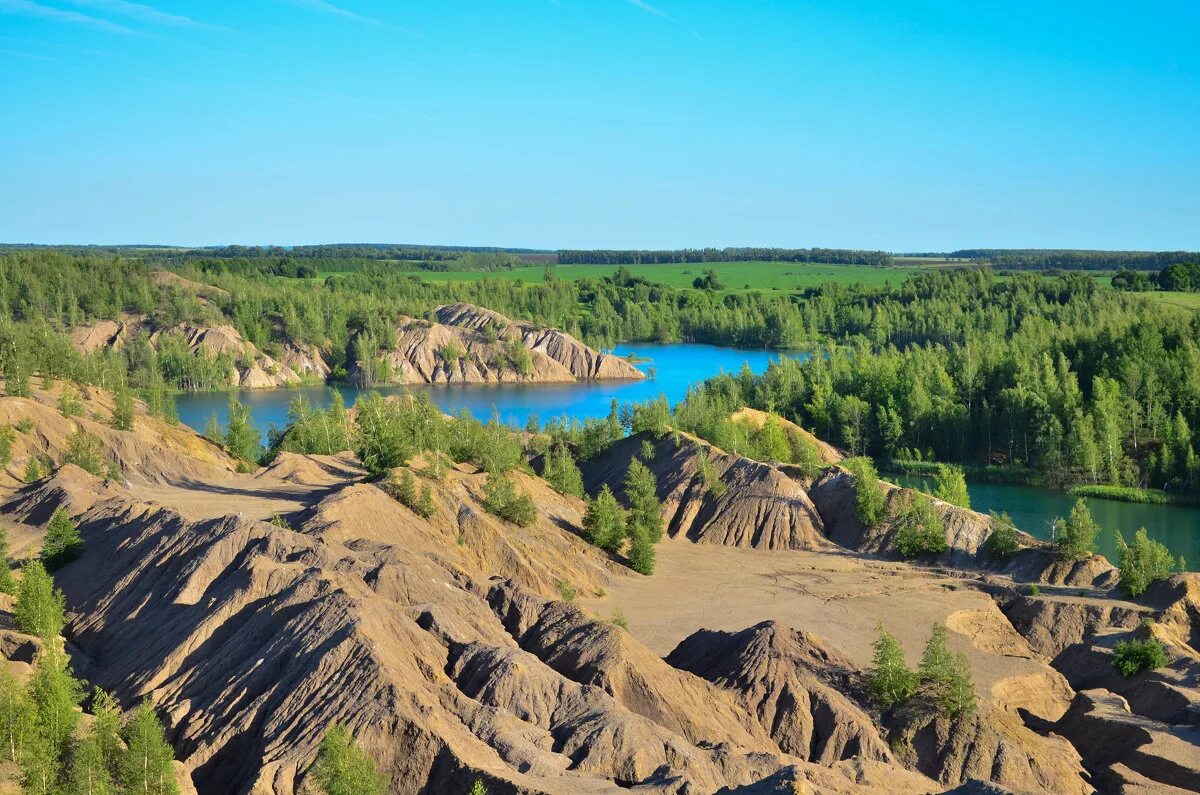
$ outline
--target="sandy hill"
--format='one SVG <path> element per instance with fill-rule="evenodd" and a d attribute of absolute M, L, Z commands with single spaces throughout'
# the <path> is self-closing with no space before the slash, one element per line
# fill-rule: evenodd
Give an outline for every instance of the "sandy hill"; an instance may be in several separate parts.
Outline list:
<path fill-rule="evenodd" d="M 143 335 L 151 346 L 157 348 L 167 337 L 179 341 L 190 353 L 211 358 L 224 354 L 232 358 L 227 385 L 251 389 L 287 386 L 301 383 L 301 375 L 323 378 L 330 372 L 319 351 L 311 346 L 290 342 L 282 346 L 280 359 L 273 358 L 242 337 L 239 331 L 228 323 L 200 323 L 184 322 L 162 326 L 147 316 L 128 315 L 119 320 L 101 320 L 76 328 L 70 336 L 76 348 L 86 353 L 105 348 L 118 349 Z"/>
<path fill-rule="evenodd" d="M 623 358 L 593 350 L 565 332 L 510 319 L 494 311 L 468 304 L 439 306 L 432 314 L 432 320 L 404 318 L 396 328 L 397 344 L 383 355 L 390 365 L 396 382 L 414 384 L 425 383 L 568 382 L 591 380 L 638 380 L 646 376 Z M 521 372 L 508 354 L 508 347 L 516 343 L 528 353 L 528 372 Z"/>
<path fill-rule="evenodd" d="M 735 422 L 746 424 L 756 429 L 761 428 L 770 419 L 777 421 L 787 434 L 797 436 L 809 442 L 817 449 L 818 455 L 822 463 L 831 465 L 839 463 L 847 457 L 844 452 L 822 440 L 790 420 L 755 409 L 743 407 L 731 415 L 730 419 Z"/>

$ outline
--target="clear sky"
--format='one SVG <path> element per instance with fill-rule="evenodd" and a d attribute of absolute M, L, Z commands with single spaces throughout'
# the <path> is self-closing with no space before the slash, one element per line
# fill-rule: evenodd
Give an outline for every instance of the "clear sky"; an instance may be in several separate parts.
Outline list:
<path fill-rule="evenodd" d="M 0 241 L 53 243 L 292 244 L 327 242 L 405 242 L 542 247 L 823 246 L 918 251 L 987 246 L 1200 249 L 1200 4 L 1195 0 L 1005 0 L 205 0 L 0 0 Z"/>

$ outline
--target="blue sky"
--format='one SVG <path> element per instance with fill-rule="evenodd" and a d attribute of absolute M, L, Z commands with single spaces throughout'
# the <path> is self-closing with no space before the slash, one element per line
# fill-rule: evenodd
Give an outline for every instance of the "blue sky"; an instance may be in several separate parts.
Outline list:
<path fill-rule="evenodd" d="M 975 246 L 1200 249 L 1200 5 L 1193 0 L 1058 2 L 691 0 L 0 0 L 0 242 L 217 244 L 222 243 L 411 242 L 542 247 L 831 246 L 913 251 Z"/>

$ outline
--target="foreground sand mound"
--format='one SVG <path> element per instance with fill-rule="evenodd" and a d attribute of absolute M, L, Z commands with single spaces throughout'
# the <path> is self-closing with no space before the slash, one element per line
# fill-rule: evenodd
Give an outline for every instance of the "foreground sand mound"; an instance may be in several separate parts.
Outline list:
<path fill-rule="evenodd" d="M 702 630 L 685 639 L 666 659 L 670 664 L 698 675 L 736 694 L 740 703 L 750 712 L 786 752 L 824 765 L 855 757 L 894 761 L 871 718 L 845 693 L 851 690 L 855 672 L 850 662 L 815 636 L 768 621 L 736 633 Z"/>
<path fill-rule="evenodd" d="M 257 480 L 276 479 L 285 482 L 304 486 L 327 487 L 365 478 L 366 473 L 352 453 L 344 453 L 332 456 L 318 455 L 304 455 L 281 451 L 268 465 L 255 474 Z"/>
<path fill-rule="evenodd" d="M 299 792 L 324 729 L 337 720 L 349 726 L 388 779 L 390 792 L 464 792 L 478 775 L 496 792 L 550 793 L 615 792 L 638 784 L 639 791 L 712 793 L 755 784 L 792 766 L 814 781 L 830 776 L 841 792 L 867 792 L 887 775 L 877 767 L 857 780 L 845 772 L 816 770 L 783 755 L 765 730 L 732 697 L 699 678 L 672 668 L 623 631 L 549 598 L 567 581 L 588 589 L 628 575 L 558 524 L 581 503 L 564 497 L 532 528 L 520 529 L 482 513 L 473 496 L 477 473 L 455 470 L 437 488 L 438 515 L 426 522 L 370 484 L 351 485 L 333 494 L 299 519 L 296 529 L 232 517 L 193 522 L 170 510 L 119 496 L 97 500 L 78 517 L 86 553 L 57 575 L 72 608 L 69 636 L 80 652 L 79 672 L 129 704 L 151 694 L 168 719 L 170 737 L 200 793 Z M 929 791 L 915 775 L 895 768 L 896 791 Z"/>
<path fill-rule="evenodd" d="M 623 483 L 630 463 L 641 456 L 643 442 L 651 442 L 655 457 L 644 462 L 657 478 L 666 534 L 702 543 L 773 550 L 790 549 L 835 549 L 825 537 L 820 516 L 802 485 L 775 466 L 729 454 L 687 434 L 668 434 L 659 438 L 647 433 L 623 438 L 597 457 L 582 464 L 585 487 L 592 494 L 608 483 L 618 497 L 624 499 Z M 717 491 L 705 481 L 702 468 L 705 461 L 714 478 L 720 479 L 724 490 Z"/>
<path fill-rule="evenodd" d="M 7 518 L 29 525 L 42 525 L 48 522 L 55 510 L 61 507 L 72 515 L 82 514 L 98 502 L 126 495 L 124 490 L 111 482 L 97 477 L 72 464 L 66 464 L 51 476 L 16 490 L 10 498 L 0 506 L 0 513 Z"/>

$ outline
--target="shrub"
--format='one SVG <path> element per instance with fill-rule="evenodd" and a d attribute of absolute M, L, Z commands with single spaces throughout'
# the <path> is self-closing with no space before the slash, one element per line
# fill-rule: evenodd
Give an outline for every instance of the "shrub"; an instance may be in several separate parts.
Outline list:
<path fill-rule="evenodd" d="M 638 460 L 634 459 L 630 462 L 624 483 L 624 487 L 629 507 L 627 526 L 631 537 L 636 532 L 642 533 L 649 544 L 657 543 L 663 533 L 662 508 L 657 495 L 657 480 L 652 472 Z"/>
<path fill-rule="evenodd" d="M 902 556 L 910 558 L 925 554 L 934 555 L 944 553 L 948 548 L 945 536 L 945 528 L 930 499 L 923 495 L 914 492 L 910 494 L 907 506 L 896 522 L 895 543 Z"/>
<path fill-rule="evenodd" d="M 1114 649 L 1112 660 L 1114 668 L 1125 678 L 1131 677 L 1143 671 L 1155 670 L 1166 665 L 1168 660 L 1165 648 L 1161 642 L 1152 637 L 1144 640 L 1133 639 L 1119 641 Z"/>
<path fill-rule="evenodd" d="M 1120 578 L 1119 585 L 1122 591 L 1133 598 L 1144 593 L 1151 583 L 1169 576 L 1177 563 L 1166 546 L 1159 542 L 1150 539 L 1145 528 L 1136 531 L 1133 545 L 1126 544 L 1120 531 L 1116 532 L 1117 544 L 1120 554 Z"/>
<path fill-rule="evenodd" d="M 222 439 L 229 453 L 246 464 L 252 464 L 257 461 L 261 452 L 261 441 L 259 432 L 253 423 L 250 409 L 239 401 L 231 393 L 227 411 L 227 423 Z"/>
<path fill-rule="evenodd" d="M 577 590 L 569 580 L 563 578 L 556 581 L 556 587 L 562 601 L 571 602 L 575 600 L 578 594 Z"/>
<path fill-rule="evenodd" d="M 83 553 L 84 543 L 74 523 L 64 509 L 59 508 L 54 511 L 48 525 L 40 557 L 48 569 L 52 571 L 78 558 Z"/>
<path fill-rule="evenodd" d="M 560 441 L 552 446 L 545 456 L 542 476 L 553 488 L 561 493 L 578 497 L 583 497 L 584 493 L 582 476 L 578 467 L 568 448 Z"/>
<path fill-rule="evenodd" d="M 33 483 L 38 481 L 46 476 L 46 469 L 39 458 L 35 455 L 31 455 L 27 462 L 22 479 L 27 483 Z"/>
<path fill-rule="evenodd" d="M 1089 557 L 1092 553 L 1095 541 L 1100 529 L 1092 517 L 1083 499 L 1079 499 L 1072 508 L 1069 519 L 1056 519 L 1054 526 L 1054 540 L 1060 556 L 1069 560 L 1079 560 Z"/>
<path fill-rule="evenodd" d="M 628 535 L 630 543 L 627 555 L 630 567 L 643 575 L 649 575 L 653 573 L 655 561 L 655 551 L 653 542 L 649 539 L 643 527 L 631 525 L 628 530 Z"/>
<path fill-rule="evenodd" d="M 0 468 L 6 467 L 9 463 L 11 459 L 12 444 L 15 438 L 15 434 L 13 428 L 8 425 L 0 426 Z"/>
<path fill-rule="evenodd" d="M 885 518 L 886 504 L 886 496 L 874 466 L 870 459 L 862 457 L 843 460 L 843 466 L 853 476 L 855 485 L 855 505 L 856 515 L 865 527 L 875 527 Z"/>
<path fill-rule="evenodd" d="M 649 462 L 654 460 L 656 456 L 656 448 L 650 440 L 643 440 L 639 449 L 639 457 L 645 462 Z"/>
<path fill-rule="evenodd" d="M 39 560 L 33 560 L 22 566 L 22 575 L 14 608 L 14 620 L 21 631 L 40 638 L 49 643 L 60 634 L 65 624 L 65 598 L 60 590 L 54 587 L 53 579 Z"/>
<path fill-rule="evenodd" d="M 484 489 L 483 507 L 489 512 L 505 520 L 522 527 L 532 525 L 537 515 L 536 507 L 529 496 L 518 492 L 512 480 L 503 475 L 490 475 Z"/>
<path fill-rule="evenodd" d="M 626 631 L 629 631 L 629 624 L 620 607 L 616 607 L 612 612 L 610 619 L 609 618 L 610 623 Z"/>
<path fill-rule="evenodd" d="M 73 388 L 68 386 L 63 389 L 58 400 L 58 408 L 61 414 L 65 417 L 72 417 L 81 416 L 84 412 L 84 406 L 78 391 Z"/>
<path fill-rule="evenodd" d="M 970 508 L 970 499 L 963 470 L 959 467 L 945 464 L 939 464 L 935 476 L 935 485 L 933 495 L 939 499 L 956 506 L 968 509 Z"/>
<path fill-rule="evenodd" d="M 706 490 L 715 498 L 719 498 L 727 492 L 727 485 L 716 472 L 704 448 L 697 445 L 695 451 L 697 458 L 697 474 L 700 478 Z"/>
<path fill-rule="evenodd" d="M 1041 590 L 1039 585 L 1035 583 L 1029 583 L 1026 588 L 1026 594 L 1031 597 L 1039 597 L 1041 594 Z"/>
<path fill-rule="evenodd" d="M 77 427 L 68 439 L 67 450 L 63 459 L 63 464 L 73 464 L 98 477 L 104 477 L 107 473 L 107 463 L 104 456 L 103 446 L 99 438 Z"/>
<path fill-rule="evenodd" d="M 428 484 L 424 484 L 418 489 L 416 482 L 410 470 L 404 468 L 398 478 L 393 478 L 389 483 L 387 489 L 392 496 L 419 516 L 428 519 L 436 513 L 436 505 L 433 500 L 431 488 Z"/>
<path fill-rule="evenodd" d="M 11 571 L 11 566 L 8 555 L 9 544 L 7 532 L 3 527 L 0 527 L 0 593 L 15 595 L 17 592 L 17 583 Z"/>
<path fill-rule="evenodd" d="M 16 430 L 23 434 L 29 433 L 35 426 L 34 419 L 27 417 L 18 421 L 14 426 Z"/>
<path fill-rule="evenodd" d="M 114 399 L 114 408 L 110 423 L 114 429 L 122 431 L 129 431 L 133 429 L 135 416 L 133 398 L 128 388 L 123 387 L 117 390 Z"/>
<path fill-rule="evenodd" d="M 992 531 L 987 540 L 988 551 L 992 556 L 1001 558 L 1010 556 L 1020 548 L 1019 533 L 1010 516 L 1006 513 L 997 514 L 993 510 L 990 514 Z"/>

